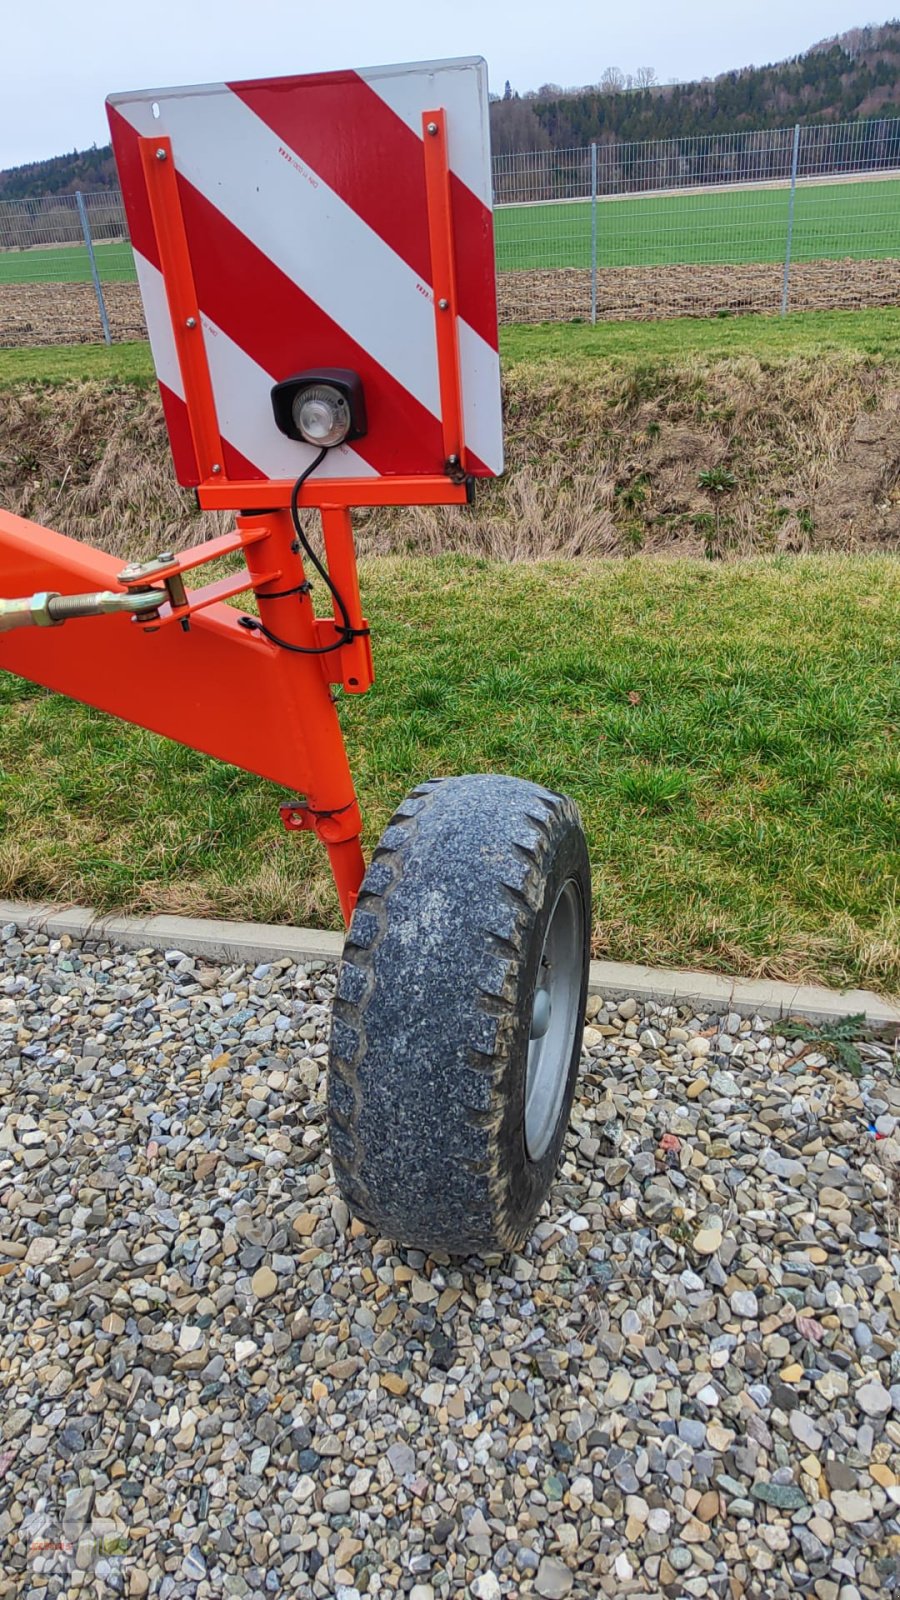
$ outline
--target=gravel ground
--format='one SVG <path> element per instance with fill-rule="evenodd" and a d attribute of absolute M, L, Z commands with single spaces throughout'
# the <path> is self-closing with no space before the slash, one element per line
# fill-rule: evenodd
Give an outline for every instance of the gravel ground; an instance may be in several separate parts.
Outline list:
<path fill-rule="evenodd" d="M 324 1142 L 324 1064 L 333 972 L 283 962 L 250 970 L 25 934 L 0 929 L 0 1360 L 5 1396 L 0 1447 L 0 1595 L 252 1596 L 470 1596 L 815 1596 L 817 1600 L 856 1600 L 900 1587 L 900 1301 L 890 1229 L 900 1085 L 886 1047 L 863 1046 L 864 1076 L 856 1080 L 762 1022 L 592 1001 L 581 1087 L 563 1172 L 525 1254 L 508 1260 L 450 1263 L 395 1249 L 350 1220 L 332 1185 Z"/>

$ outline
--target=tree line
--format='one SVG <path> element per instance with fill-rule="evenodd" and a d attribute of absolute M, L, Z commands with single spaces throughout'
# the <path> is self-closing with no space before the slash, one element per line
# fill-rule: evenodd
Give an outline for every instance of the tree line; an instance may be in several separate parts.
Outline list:
<path fill-rule="evenodd" d="M 778 64 L 730 72 L 713 79 L 681 84 L 658 84 L 653 68 L 641 69 L 630 78 L 615 68 L 607 69 L 596 85 L 567 90 L 547 83 L 538 90 L 519 95 L 509 84 L 491 106 L 492 144 L 495 155 L 577 148 L 590 144 L 663 140 L 753 129 L 772 129 L 799 123 L 847 121 L 900 114 L 898 67 L 900 63 L 900 22 L 894 21 L 877 28 L 861 28 L 816 46 L 797 58 Z"/>

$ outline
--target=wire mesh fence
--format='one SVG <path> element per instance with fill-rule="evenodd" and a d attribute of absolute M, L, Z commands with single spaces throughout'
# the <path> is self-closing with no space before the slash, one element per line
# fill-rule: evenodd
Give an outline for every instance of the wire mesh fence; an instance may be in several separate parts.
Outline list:
<path fill-rule="evenodd" d="M 495 160 L 495 224 L 501 315 L 511 321 L 656 317 L 896 304 L 900 296 L 900 118 L 882 118 L 862 122 L 711 135 L 637 143 L 600 143 L 588 150 L 545 151 Z"/>
<path fill-rule="evenodd" d="M 143 338 L 145 333 L 122 198 L 118 190 L 0 200 L 0 346 L 98 341 L 102 338 Z"/>
<path fill-rule="evenodd" d="M 900 300 L 900 117 L 856 122 L 629 143 L 599 142 L 591 147 L 498 155 L 493 164 L 496 251 L 501 319 L 507 321 L 621 319 L 898 304 Z M 144 326 L 121 194 L 111 191 L 0 201 L 0 345 L 91 341 L 144 337 Z"/>

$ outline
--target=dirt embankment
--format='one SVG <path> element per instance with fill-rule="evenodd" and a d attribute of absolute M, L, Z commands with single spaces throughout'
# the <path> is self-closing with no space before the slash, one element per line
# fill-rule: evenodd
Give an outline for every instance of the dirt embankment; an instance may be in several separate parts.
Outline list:
<path fill-rule="evenodd" d="M 900 366 L 849 354 L 761 363 L 751 359 L 645 363 L 629 367 L 548 362 L 514 365 L 506 375 L 507 472 L 499 482 L 480 486 L 475 512 L 451 508 L 419 508 L 356 514 L 361 546 L 371 551 L 458 550 L 508 559 L 649 552 L 721 556 L 766 550 L 900 548 Z M 227 519 L 198 515 L 191 495 L 175 485 L 160 404 L 154 389 L 77 382 L 52 389 L 23 384 L 0 392 L 0 505 L 129 558 L 208 537 L 225 526 Z"/>
<path fill-rule="evenodd" d="M 600 320 L 642 320 L 748 312 L 777 312 L 781 306 L 783 271 L 779 264 L 605 268 L 599 273 L 597 315 Z M 95 342 L 102 336 L 95 295 L 90 284 L 0 284 L 0 347 Z M 793 310 L 856 309 L 900 304 L 900 260 L 860 260 L 801 262 L 791 268 L 790 305 Z M 590 272 L 579 269 L 502 272 L 498 277 L 499 316 L 502 323 L 589 320 L 591 312 Z M 112 335 L 116 342 L 147 337 L 137 284 L 106 284 L 104 291 Z"/>

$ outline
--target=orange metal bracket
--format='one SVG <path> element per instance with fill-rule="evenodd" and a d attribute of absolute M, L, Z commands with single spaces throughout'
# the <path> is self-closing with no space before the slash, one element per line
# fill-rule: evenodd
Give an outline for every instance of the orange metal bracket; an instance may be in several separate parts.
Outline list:
<path fill-rule="evenodd" d="M 382 507 L 408 505 L 467 504 L 471 497 L 471 483 L 457 483 L 444 476 L 404 476 L 398 475 L 350 479 L 309 478 L 302 487 L 298 499 L 300 508 L 321 508 L 326 506 L 359 507 Z M 286 480 L 233 480 L 222 482 L 217 479 L 201 484 L 196 491 L 201 510 L 265 510 L 282 508 L 290 503 L 293 482 Z"/>
<path fill-rule="evenodd" d="M 362 629 L 368 626 L 362 614 L 360 594 L 350 511 L 343 506 L 323 506 L 321 516 L 328 571 L 343 599 L 353 628 Z M 358 694 L 366 691 L 375 680 L 370 638 L 366 632 L 340 648 L 334 655 L 345 692 Z M 336 602 L 334 608 L 335 624 L 343 622 Z"/>
<path fill-rule="evenodd" d="M 465 447 L 458 333 L 458 311 L 451 187 L 445 112 L 440 109 L 424 113 L 422 117 L 427 207 L 431 255 L 440 396 L 445 458 L 448 464 L 465 472 Z"/>
<path fill-rule="evenodd" d="M 279 509 L 290 504 L 291 481 L 258 480 L 229 481 L 223 465 L 223 450 L 186 230 L 180 203 L 171 139 L 162 136 L 140 139 L 141 159 L 163 276 L 192 439 L 201 479 L 197 496 L 202 509 Z M 335 507 L 466 503 L 469 487 L 460 480 L 466 470 L 457 321 L 457 297 L 449 165 L 444 111 L 426 113 L 425 154 L 426 198 L 431 248 L 436 337 L 444 453 L 451 476 L 403 475 L 355 479 L 311 479 L 304 485 L 299 502 L 302 506 Z"/>
<path fill-rule="evenodd" d="M 195 454 L 202 479 L 222 474 L 223 453 L 188 244 L 179 198 L 171 142 L 167 137 L 142 138 L 139 142 L 148 199 L 159 252 Z"/>

